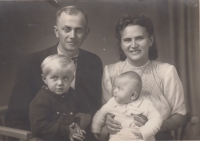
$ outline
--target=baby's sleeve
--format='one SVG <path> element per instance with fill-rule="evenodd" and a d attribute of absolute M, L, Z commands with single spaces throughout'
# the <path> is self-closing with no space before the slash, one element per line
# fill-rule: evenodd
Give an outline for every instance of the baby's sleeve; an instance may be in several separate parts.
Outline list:
<path fill-rule="evenodd" d="M 107 103 L 103 105 L 101 109 L 97 111 L 93 118 L 91 129 L 91 132 L 94 133 L 101 133 L 102 127 L 104 126 L 105 122 L 106 116 L 109 112 L 111 108 L 111 103 L 113 99 L 111 98 Z"/>
<path fill-rule="evenodd" d="M 154 107 L 152 103 L 150 103 L 149 103 L 147 108 L 146 106 L 147 112 L 146 110 L 146 115 L 148 120 L 144 126 L 140 127 L 140 131 L 144 140 L 146 140 L 153 136 L 155 136 L 155 134 L 159 131 L 162 124 L 163 120 L 160 114 Z"/>

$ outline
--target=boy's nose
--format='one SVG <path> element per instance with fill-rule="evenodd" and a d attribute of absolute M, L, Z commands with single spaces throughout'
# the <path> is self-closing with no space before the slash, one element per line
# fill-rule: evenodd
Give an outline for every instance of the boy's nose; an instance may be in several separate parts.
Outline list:
<path fill-rule="evenodd" d="M 58 85 L 62 85 L 63 83 L 63 81 L 59 79 L 58 81 Z"/>

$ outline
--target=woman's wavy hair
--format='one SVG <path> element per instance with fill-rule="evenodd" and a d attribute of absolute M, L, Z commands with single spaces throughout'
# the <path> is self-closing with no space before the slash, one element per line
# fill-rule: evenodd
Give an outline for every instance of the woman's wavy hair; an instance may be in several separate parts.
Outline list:
<path fill-rule="evenodd" d="M 121 61 L 123 61 L 127 58 L 123 51 L 121 47 L 121 33 L 127 26 L 132 25 L 138 25 L 144 27 L 149 35 L 149 36 L 153 36 L 154 33 L 153 28 L 153 24 L 151 20 L 146 16 L 144 15 L 134 16 L 126 14 L 119 18 L 119 19 L 116 26 L 115 31 L 115 35 L 118 41 L 117 44 L 117 48 L 119 56 Z M 155 38 L 154 36 L 154 41 L 152 45 L 149 49 L 148 56 L 149 54 L 149 60 L 156 60 L 158 57 L 158 51 L 156 45 Z"/>

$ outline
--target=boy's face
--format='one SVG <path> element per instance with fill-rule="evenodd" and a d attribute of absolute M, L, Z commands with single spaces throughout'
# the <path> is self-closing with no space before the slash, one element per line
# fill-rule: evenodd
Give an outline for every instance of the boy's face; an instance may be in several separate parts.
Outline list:
<path fill-rule="evenodd" d="M 117 103 L 122 104 L 126 104 L 131 102 L 135 99 L 131 99 L 131 98 L 133 95 L 134 89 L 134 85 L 133 81 L 126 79 L 128 78 L 123 78 L 123 77 L 121 78 L 116 78 L 113 88 L 113 96 L 114 96 Z"/>
<path fill-rule="evenodd" d="M 66 92 L 67 92 L 74 77 L 73 73 L 65 70 L 54 69 L 52 70 L 45 76 L 43 76 L 43 80 L 48 87 L 50 91 L 56 94 L 60 95 Z"/>

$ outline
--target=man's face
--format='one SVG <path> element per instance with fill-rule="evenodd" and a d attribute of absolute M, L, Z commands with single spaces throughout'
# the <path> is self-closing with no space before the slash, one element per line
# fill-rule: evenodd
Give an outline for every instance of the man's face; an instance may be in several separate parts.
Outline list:
<path fill-rule="evenodd" d="M 87 28 L 86 21 L 84 15 L 80 12 L 70 15 L 67 13 L 63 12 L 60 16 L 57 21 L 57 26 L 55 26 L 55 33 L 57 38 L 59 38 L 60 45 L 59 47 L 60 51 L 64 53 L 67 52 L 71 51 L 74 52 L 78 51 L 83 42 L 86 38 L 89 31 Z"/>

